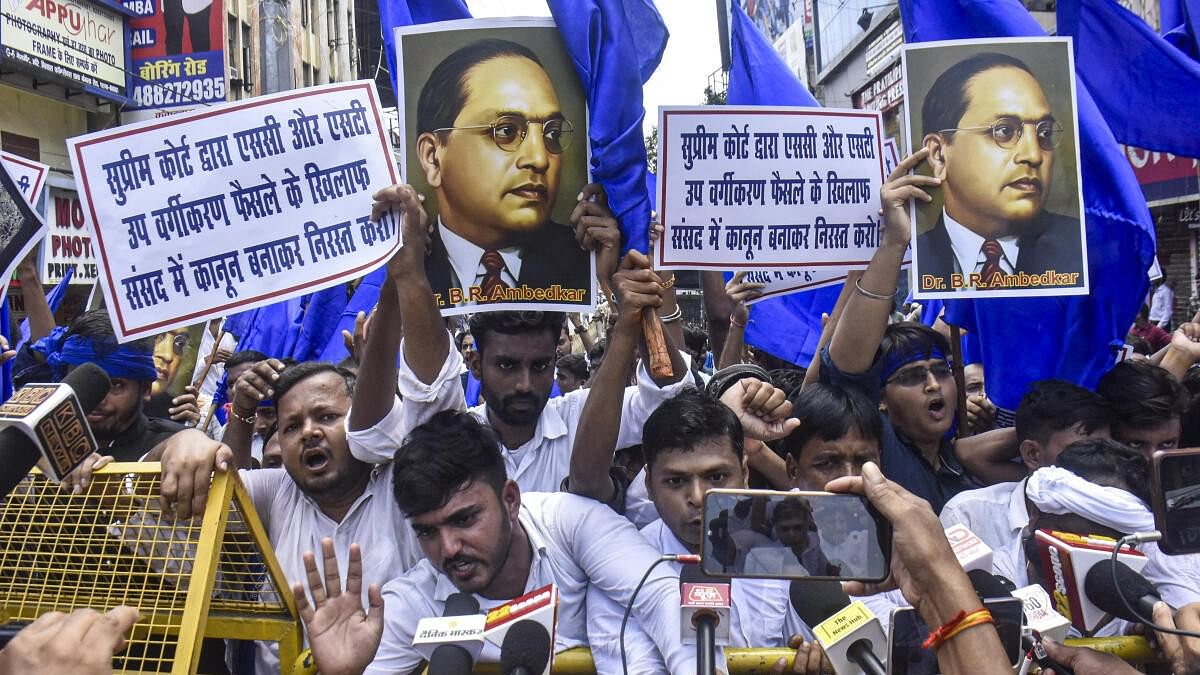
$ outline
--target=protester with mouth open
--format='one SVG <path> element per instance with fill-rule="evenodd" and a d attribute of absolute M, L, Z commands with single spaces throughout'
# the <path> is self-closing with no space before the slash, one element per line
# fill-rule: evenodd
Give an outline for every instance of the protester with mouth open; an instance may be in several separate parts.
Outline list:
<path fill-rule="evenodd" d="M 266 529 L 272 547 L 289 584 L 304 580 L 304 551 L 319 550 L 322 539 L 332 539 L 332 552 L 343 571 L 349 563 L 351 542 L 372 543 L 361 563 L 365 582 L 382 585 L 410 569 L 422 556 L 414 534 L 393 502 L 393 473 L 390 463 L 374 465 L 359 461 L 350 454 L 343 421 L 350 407 L 355 379 L 349 372 L 327 363 L 306 362 L 284 369 L 282 363 L 273 359 L 258 363 L 238 381 L 233 402 L 234 422 L 244 434 L 238 454 L 197 430 L 184 430 L 153 451 L 146 461 L 162 460 L 162 507 L 168 517 L 189 518 L 203 514 L 211 472 L 241 467 L 240 477 Z M 283 461 L 283 469 L 244 470 L 250 467 L 249 439 L 259 402 L 271 398 L 277 403 L 279 440 Z M 260 642 L 255 656 L 256 672 L 279 672 L 276 642 Z"/>
<path fill-rule="evenodd" d="M 957 449 L 948 437 L 957 415 L 957 391 L 949 360 L 950 348 L 944 336 L 919 323 L 907 322 L 887 325 L 903 257 L 911 237 L 909 210 L 910 199 L 930 200 L 925 188 L 941 185 L 941 178 L 907 173 L 929 159 L 929 150 L 923 149 L 906 158 L 890 176 L 881 191 L 884 240 L 863 275 L 856 283 L 828 347 L 821 352 L 821 380 L 836 387 L 857 387 L 879 406 L 883 423 L 881 450 L 882 470 L 887 477 L 928 502 L 937 513 L 951 496 L 979 485 L 957 460 L 956 452 L 975 452 L 970 446 L 1016 442 L 1011 429 L 962 439 Z"/>

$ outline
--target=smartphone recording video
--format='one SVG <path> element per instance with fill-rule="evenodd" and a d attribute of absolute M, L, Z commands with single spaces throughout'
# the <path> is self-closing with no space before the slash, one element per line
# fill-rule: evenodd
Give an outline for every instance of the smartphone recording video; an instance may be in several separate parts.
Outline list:
<path fill-rule="evenodd" d="M 1158 450 L 1153 454 L 1151 475 L 1152 503 L 1156 529 L 1163 535 L 1158 545 L 1162 551 L 1171 555 L 1190 554 L 1200 552 L 1200 449 Z"/>
<path fill-rule="evenodd" d="M 891 526 L 859 495 L 816 492 L 778 492 L 751 490 L 711 490 L 706 495 L 704 503 L 705 536 L 702 545 L 703 570 L 712 576 L 769 578 L 880 581 L 888 577 L 891 551 Z"/>

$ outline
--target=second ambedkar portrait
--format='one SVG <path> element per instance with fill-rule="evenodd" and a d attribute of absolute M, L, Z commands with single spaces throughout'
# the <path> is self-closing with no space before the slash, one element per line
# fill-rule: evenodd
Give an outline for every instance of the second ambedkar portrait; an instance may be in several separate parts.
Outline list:
<path fill-rule="evenodd" d="M 948 42 L 905 46 L 904 57 L 911 148 L 928 150 L 928 159 L 917 171 L 941 177 L 941 187 L 930 189 L 931 203 L 919 202 L 913 206 L 913 295 L 922 298 L 1033 296 L 1086 294 L 1088 290 L 1086 247 L 1079 169 L 1074 69 L 1068 40 L 1054 38 Z"/>
<path fill-rule="evenodd" d="M 568 220 L 582 186 L 587 183 L 587 135 L 585 98 L 557 29 L 549 20 L 472 20 L 403 28 L 397 31 L 398 69 L 402 75 L 399 107 L 406 138 L 404 164 L 407 180 L 423 194 L 433 228 L 432 242 L 426 257 L 426 271 L 444 316 L 495 308 L 579 311 L 593 305 L 593 256 L 579 246 Z"/>

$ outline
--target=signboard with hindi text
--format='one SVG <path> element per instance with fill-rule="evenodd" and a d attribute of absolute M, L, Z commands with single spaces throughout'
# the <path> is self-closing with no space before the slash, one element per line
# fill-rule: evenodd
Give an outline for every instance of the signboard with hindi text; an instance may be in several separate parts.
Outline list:
<path fill-rule="evenodd" d="M 358 277 L 385 262 L 400 246 L 398 217 L 389 213 L 375 223 L 370 220 L 371 194 L 398 181 L 373 80 L 295 90 L 102 131 L 68 140 L 71 162 L 80 187 L 85 220 L 98 256 L 102 287 L 115 331 L 122 342 L 290 298 Z"/>
<path fill-rule="evenodd" d="M 17 64 L 61 80 L 91 87 L 93 92 L 99 95 L 123 99 L 127 90 L 127 37 L 125 11 L 119 4 L 97 0 L 73 0 L 62 2 L 51 0 L 8 0 L 0 13 L 0 43 L 3 49 L 1 61 L 8 67 Z"/>
<path fill-rule="evenodd" d="M 17 186 L 22 196 L 35 211 L 49 171 L 49 166 L 28 159 L 11 153 L 0 151 L 0 162 L 4 167 L 10 177 Z"/>
<path fill-rule="evenodd" d="M 224 0 L 194 0 L 184 3 L 180 0 L 125 0 L 125 7 L 136 16 L 130 21 L 131 41 L 131 69 L 135 74 L 131 81 L 129 97 L 132 101 L 122 110 L 123 122 L 139 121 L 226 101 L 225 44 L 226 13 Z"/>
<path fill-rule="evenodd" d="M 655 266 L 662 269 L 783 270 L 851 269 L 866 266 L 878 246 L 883 227 L 878 217 L 878 194 L 883 178 L 882 134 L 879 113 L 858 110 L 740 107 L 660 107 L 659 212 L 664 231 Z"/>

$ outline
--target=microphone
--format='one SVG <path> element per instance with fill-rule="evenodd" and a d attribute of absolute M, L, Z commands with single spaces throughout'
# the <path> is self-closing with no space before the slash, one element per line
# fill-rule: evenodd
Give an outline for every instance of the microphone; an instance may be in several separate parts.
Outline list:
<path fill-rule="evenodd" d="M 0 406 L 0 465 L 7 467 L 0 479 L 0 497 L 7 496 L 41 459 L 45 459 L 46 475 L 58 483 L 98 449 L 98 445 L 86 420 L 86 415 L 104 399 L 112 385 L 109 376 L 94 363 L 84 363 L 71 371 L 60 384 L 27 384 Z"/>
<path fill-rule="evenodd" d="M 682 644 L 697 644 L 697 674 L 704 675 L 715 673 L 715 661 L 716 645 L 729 645 L 731 600 L 730 584 L 713 579 L 704 574 L 699 567 L 686 566 L 681 569 L 680 584 Z"/>
<path fill-rule="evenodd" d="M 991 573 L 993 557 L 993 550 L 985 544 L 983 540 L 962 524 L 956 524 L 945 530 L 945 534 L 959 563 L 965 571 L 979 570 Z"/>
<path fill-rule="evenodd" d="M 1015 587 L 1012 582 L 986 571 L 977 569 L 967 571 L 967 575 L 981 601 L 989 599 L 1011 597 Z"/>
<path fill-rule="evenodd" d="M 825 651 L 837 675 L 886 675 L 884 664 L 874 652 L 875 646 L 886 647 L 888 641 L 879 621 L 861 601 L 852 602 L 837 581 L 792 581 L 790 588 L 790 599 L 798 615 L 808 625 Z"/>
<path fill-rule="evenodd" d="M 1143 623 L 1152 618 L 1154 604 L 1163 600 L 1152 584 L 1139 573 L 1121 561 L 1102 560 L 1088 570 L 1085 580 L 1085 591 L 1089 599 L 1104 612 L 1133 623 Z M 1137 613 L 1131 612 L 1129 608 L 1133 608 Z M 1114 571 L 1116 580 L 1114 587 Z"/>
<path fill-rule="evenodd" d="M 501 674 L 506 675 L 532 675 L 548 672 L 552 645 L 549 633 L 540 623 L 527 619 L 518 621 L 507 631 L 501 646 Z"/>
<path fill-rule="evenodd" d="M 532 622 L 541 626 L 549 637 L 551 646 L 555 644 L 558 598 L 557 586 L 549 584 L 491 609 L 487 613 L 483 631 L 483 640 L 498 647 L 503 651 L 508 632 L 524 622 Z"/>
<path fill-rule="evenodd" d="M 1107 612 L 1099 607 L 1095 601 L 1096 597 L 1085 590 L 1085 580 L 1090 569 L 1104 560 L 1109 560 L 1116 544 L 1113 540 L 1082 536 L 1070 533 L 1037 530 L 1034 534 L 1034 543 L 1037 553 L 1036 563 L 1040 568 L 1043 586 L 1051 597 L 1053 608 L 1068 619 L 1077 629 L 1086 634 L 1091 634 L 1105 621 Z M 1134 550 L 1119 552 L 1119 559 L 1136 571 L 1146 566 L 1147 560 L 1143 554 Z"/>
<path fill-rule="evenodd" d="M 442 617 L 423 618 L 419 621 L 413 641 L 413 646 L 433 647 L 428 669 L 429 675 L 451 675 L 470 672 L 483 647 L 483 633 L 485 618 L 479 611 L 479 604 L 472 595 L 459 592 L 448 596 Z"/>
<path fill-rule="evenodd" d="M 1023 606 L 1024 626 L 1056 641 L 1062 643 L 1068 636 L 1071 624 L 1067 618 L 1055 610 L 1049 595 L 1041 585 L 1034 584 L 1012 591 L 1012 596 L 1021 600 Z"/>

